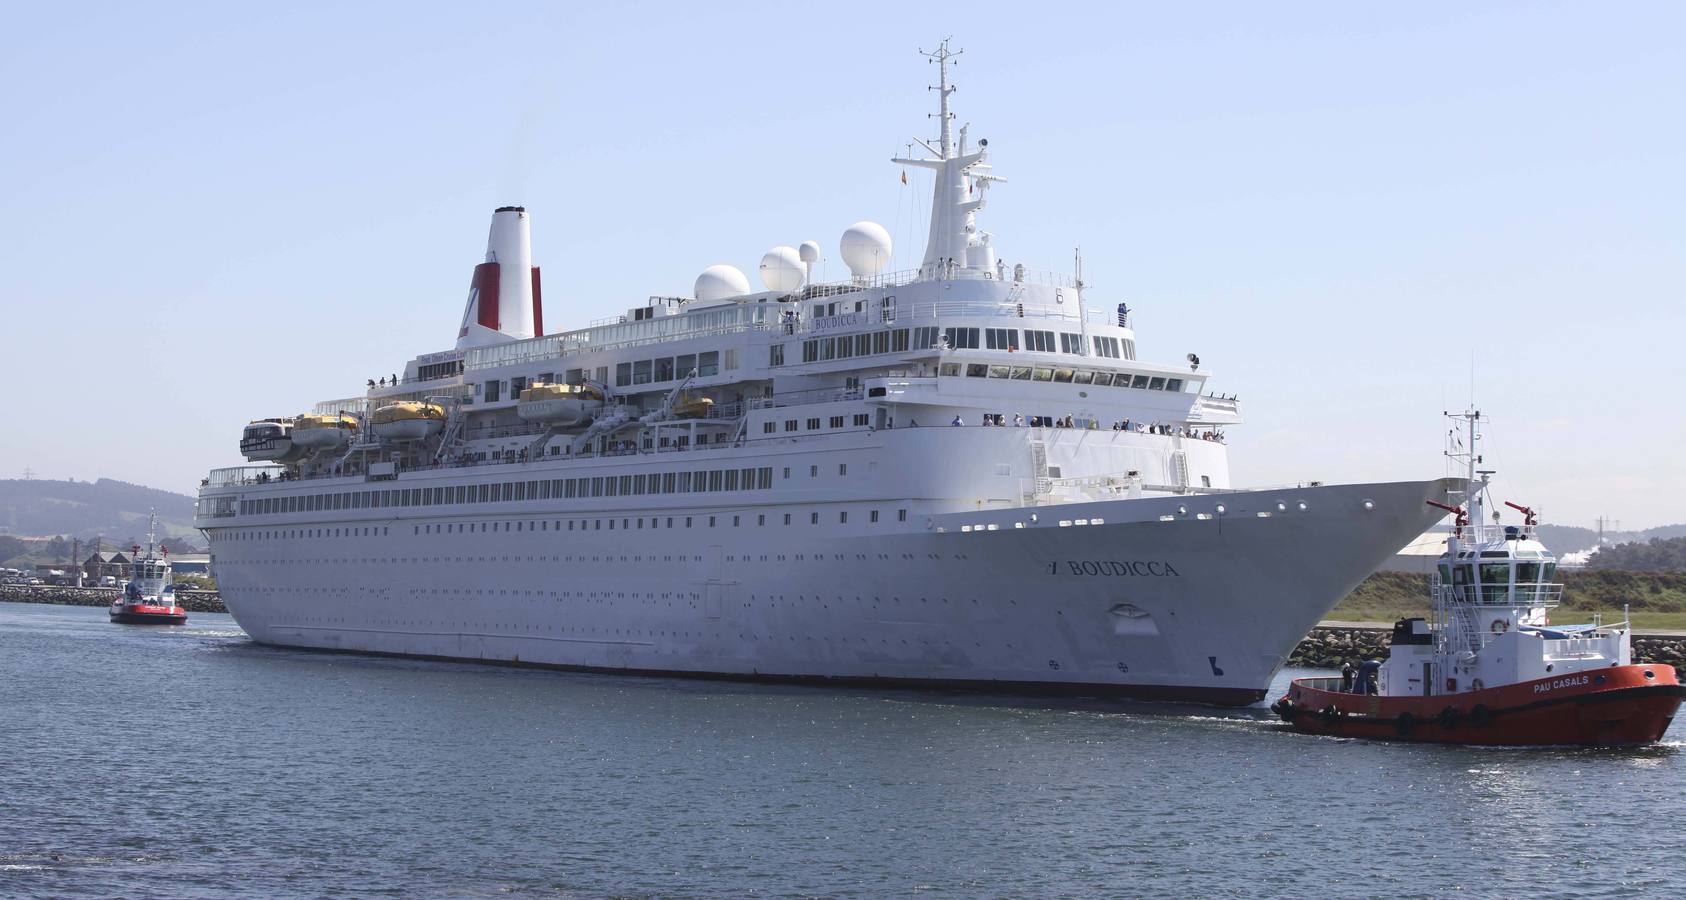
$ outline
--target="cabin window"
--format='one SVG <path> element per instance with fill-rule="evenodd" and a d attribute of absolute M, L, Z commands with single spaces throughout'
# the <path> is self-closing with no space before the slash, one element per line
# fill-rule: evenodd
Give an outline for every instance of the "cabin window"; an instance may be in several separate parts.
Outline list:
<path fill-rule="evenodd" d="M 1039 331 L 1027 329 L 1024 333 L 1026 349 L 1037 352 L 1055 352 L 1054 331 Z"/>
<path fill-rule="evenodd" d="M 1171 378 L 1166 380 L 1165 390 L 1169 392 L 1182 392 L 1184 384 L 1182 379 Z"/>
<path fill-rule="evenodd" d="M 1069 354 L 1080 355 L 1082 352 L 1082 337 L 1080 334 L 1060 333 L 1060 352 Z"/>
<path fill-rule="evenodd" d="M 1120 358 L 1118 339 L 1112 337 L 1096 336 L 1093 339 L 1094 349 L 1097 356 L 1108 358 Z"/>
<path fill-rule="evenodd" d="M 633 384 L 646 384 L 651 383 L 653 375 L 654 360 L 641 360 L 633 363 Z"/>
<path fill-rule="evenodd" d="M 1069 369 L 1060 368 L 1054 370 L 1053 381 L 1057 383 L 1072 383 L 1074 375 L 1073 370 Z"/>
<path fill-rule="evenodd" d="M 889 343 L 890 333 L 886 331 L 882 331 L 872 334 L 872 352 L 875 354 L 881 354 L 889 352 Z"/>
<path fill-rule="evenodd" d="M 835 429 L 844 427 L 844 416 L 833 416 L 829 418 L 829 427 Z"/>
<path fill-rule="evenodd" d="M 939 375 L 946 377 L 960 377 L 961 363 L 941 363 L 939 369 Z"/>
<path fill-rule="evenodd" d="M 1131 387 L 1137 389 L 1147 389 L 1149 383 L 1151 379 L 1146 375 L 1135 375 Z"/>
<path fill-rule="evenodd" d="M 784 345 L 782 344 L 773 344 L 769 346 L 769 367 L 775 367 L 784 365 Z"/>
<path fill-rule="evenodd" d="M 985 343 L 986 349 L 995 350 L 1017 350 L 1017 329 L 997 328 L 985 329 Z"/>
<path fill-rule="evenodd" d="M 495 380 L 484 382 L 483 393 L 485 403 L 499 402 L 501 395 L 501 381 Z"/>
<path fill-rule="evenodd" d="M 909 335 L 909 329 L 896 329 L 891 332 L 891 348 L 892 352 L 899 352 L 906 351 L 910 348 Z"/>
<path fill-rule="evenodd" d="M 966 364 L 966 373 L 967 377 L 972 377 L 983 378 L 988 376 L 989 367 L 985 364 Z"/>
<path fill-rule="evenodd" d="M 1073 382 L 1079 384 L 1091 384 L 1095 376 L 1093 372 L 1085 370 L 1077 370 L 1073 376 Z"/>
<path fill-rule="evenodd" d="M 1112 384 L 1113 374 L 1109 372 L 1097 372 L 1093 374 L 1093 383 L 1098 386 L 1107 386 Z"/>
<path fill-rule="evenodd" d="M 699 377 L 715 376 L 719 371 L 719 359 L 720 355 L 718 351 L 710 351 L 699 354 L 698 361 L 698 371 Z"/>
<path fill-rule="evenodd" d="M 1164 389 L 1165 385 L 1165 379 L 1162 377 L 1152 377 L 1149 384 L 1149 389 L 1158 391 Z"/>
<path fill-rule="evenodd" d="M 1033 370 L 1032 380 L 1040 382 L 1048 382 L 1053 380 L 1054 372 L 1053 368 L 1043 367 L 1035 367 Z"/>
<path fill-rule="evenodd" d="M 695 354 L 685 354 L 675 357 L 675 370 L 678 377 L 683 378 L 689 376 L 697 364 L 697 359 Z"/>

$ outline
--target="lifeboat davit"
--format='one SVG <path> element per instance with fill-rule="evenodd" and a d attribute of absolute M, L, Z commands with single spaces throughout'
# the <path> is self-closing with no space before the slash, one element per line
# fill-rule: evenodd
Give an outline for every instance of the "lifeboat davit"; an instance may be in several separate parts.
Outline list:
<path fill-rule="evenodd" d="M 596 387 L 561 384 L 535 384 L 522 391 L 517 406 L 517 414 L 523 420 L 567 427 L 589 424 L 603 407 L 603 395 Z"/>
<path fill-rule="evenodd" d="M 713 406 L 713 400 L 709 398 L 695 395 L 686 395 L 679 398 L 673 406 L 673 412 L 677 417 L 691 419 L 706 418 Z"/>
<path fill-rule="evenodd" d="M 305 451 L 292 440 L 293 418 L 271 418 L 252 421 L 244 428 L 240 442 L 240 452 L 249 461 L 289 462 L 300 458 Z"/>
<path fill-rule="evenodd" d="M 378 407 L 370 417 L 370 426 L 373 433 L 382 440 L 404 442 L 421 440 L 438 434 L 443 428 L 445 413 L 443 407 L 435 404 L 412 401 L 402 401 Z"/>
<path fill-rule="evenodd" d="M 292 440 L 295 445 L 312 450 L 333 449 L 352 443 L 359 432 L 360 426 L 355 417 L 343 413 L 336 415 L 305 415 L 295 418 L 292 430 Z"/>

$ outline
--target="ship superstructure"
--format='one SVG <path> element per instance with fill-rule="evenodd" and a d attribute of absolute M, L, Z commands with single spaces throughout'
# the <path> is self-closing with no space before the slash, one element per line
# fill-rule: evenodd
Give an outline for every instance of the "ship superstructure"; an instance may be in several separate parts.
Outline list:
<path fill-rule="evenodd" d="M 1236 399 L 1211 393 L 1197 358 L 1167 365 L 1140 360 L 1127 308 L 1095 309 L 1080 278 L 1008 268 L 977 221 L 994 176 L 986 143 L 953 126 L 947 44 L 937 50 L 940 134 L 925 156 L 895 161 L 935 172 L 930 235 L 918 269 L 890 272 L 891 236 L 872 221 L 849 226 L 838 245 L 850 279 L 816 284 L 817 242 L 773 248 L 760 261 L 761 291 L 730 265 L 705 269 L 689 297 L 653 297 L 607 323 L 546 335 L 525 208 L 498 209 L 453 348 L 412 358 L 398 377 L 373 379 L 362 394 L 249 425 L 241 449 L 264 465 L 215 470 L 201 488 L 198 514 L 225 604 L 256 641 L 295 646 L 622 671 L 1082 692 L 1237 703 L 1256 701 L 1293 646 L 1338 599 L 1438 516 L 1423 501 L 1444 499 L 1455 480 L 1237 491 L 1230 482 L 1224 429 L 1241 421 Z"/>

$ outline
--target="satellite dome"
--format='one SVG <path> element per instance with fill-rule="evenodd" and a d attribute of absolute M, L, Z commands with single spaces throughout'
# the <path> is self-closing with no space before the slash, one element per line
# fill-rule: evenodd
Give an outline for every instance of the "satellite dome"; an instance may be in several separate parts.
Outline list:
<path fill-rule="evenodd" d="M 840 244 L 841 257 L 856 278 L 875 276 L 882 273 L 890 264 L 892 245 L 890 234 L 880 225 L 870 221 L 862 221 L 850 226 L 842 236 Z"/>
<path fill-rule="evenodd" d="M 800 260 L 805 263 L 811 263 L 818 262 L 821 258 L 821 245 L 816 241 L 809 240 L 802 243 L 798 248 Z"/>
<path fill-rule="evenodd" d="M 744 295 L 750 293 L 749 281 L 742 271 L 731 265 L 719 264 L 708 267 L 697 278 L 694 287 L 695 300 L 706 302 L 714 302 Z"/>
<path fill-rule="evenodd" d="M 782 293 L 791 293 L 801 288 L 806 278 L 805 267 L 797 250 L 788 246 L 777 246 L 768 251 L 762 258 L 759 267 L 759 275 L 766 288 L 770 291 Z"/>

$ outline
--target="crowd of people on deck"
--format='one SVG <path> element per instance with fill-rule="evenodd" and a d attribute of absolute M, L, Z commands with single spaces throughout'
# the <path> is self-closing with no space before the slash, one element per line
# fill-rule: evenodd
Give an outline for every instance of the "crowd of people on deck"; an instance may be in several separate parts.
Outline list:
<path fill-rule="evenodd" d="M 1223 432 L 1213 429 L 1202 430 L 1181 424 L 1142 423 L 1126 419 L 1111 423 L 1111 430 L 1195 439 L 1220 443 L 1226 442 Z M 1011 427 L 1024 427 L 1027 423 L 1031 427 L 1072 428 L 1091 430 L 1099 430 L 1102 426 L 1099 420 L 1091 418 L 1080 418 L 1069 414 L 1063 417 L 1033 416 L 1027 420 L 1023 415 L 1015 413 L 1010 422 Z M 1009 423 L 1004 414 L 987 413 L 982 416 L 982 427 L 1008 427 Z M 957 414 L 950 422 L 950 426 L 963 426 L 967 424 L 962 415 Z"/>

